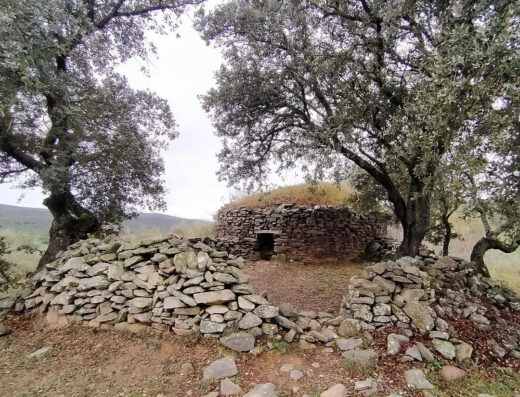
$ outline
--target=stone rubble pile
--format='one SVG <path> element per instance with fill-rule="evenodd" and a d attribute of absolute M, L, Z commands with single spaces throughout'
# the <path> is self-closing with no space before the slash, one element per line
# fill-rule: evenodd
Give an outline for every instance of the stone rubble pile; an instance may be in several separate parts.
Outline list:
<path fill-rule="evenodd" d="M 424 251 L 421 256 L 414 258 L 406 257 L 393 261 L 381 262 L 368 267 L 365 275 L 355 276 L 350 280 L 347 293 L 344 298 L 341 315 L 358 322 L 360 328 L 368 330 L 390 326 L 396 326 L 404 330 L 413 328 L 430 337 L 433 348 L 445 359 L 456 359 L 461 362 L 471 359 L 473 347 L 458 339 L 453 327 L 443 318 L 450 317 L 469 318 L 478 329 L 491 330 L 491 322 L 485 315 L 489 310 L 499 312 L 520 312 L 520 299 L 514 292 L 479 274 L 475 265 L 461 259 L 448 257 L 438 258 Z M 502 345 L 493 339 L 487 341 L 488 346 L 495 355 L 502 358 L 508 354 L 516 358 L 520 357 L 520 335 L 509 335 Z M 423 346 L 415 346 L 406 352 L 403 361 L 427 361 L 431 355 Z M 407 336 L 391 334 L 388 341 L 388 353 L 395 354 L 399 351 L 400 341 L 408 342 Z M 488 304 L 484 305 L 484 297 Z"/>
<path fill-rule="evenodd" d="M 133 243 L 125 242 L 112 235 L 103 240 L 91 238 L 77 243 L 59 255 L 57 260 L 47 265 L 46 270 L 34 276 L 34 288 L 15 309 L 19 311 L 37 308 L 54 314 L 71 322 L 88 322 L 92 326 L 113 326 L 124 329 L 132 324 L 150 325 L 159 330 L 171 330 L 177 334 L 182 335 L 198 332 L 203 334 L 220 335 L 227 329 L 246 331 L 256 336 L 277 333 L 279 325 L 286 328 L 292 327 L 294 323 L 279 314 L 279 309 L 268 302 L 264 297 L 254 294 L 242 270 L 244 261 L 222 249 L 228 244 L 211 239 L 183 239 L 172 236 Z M 252 343 L 239 340 L 248 347 Z"/>

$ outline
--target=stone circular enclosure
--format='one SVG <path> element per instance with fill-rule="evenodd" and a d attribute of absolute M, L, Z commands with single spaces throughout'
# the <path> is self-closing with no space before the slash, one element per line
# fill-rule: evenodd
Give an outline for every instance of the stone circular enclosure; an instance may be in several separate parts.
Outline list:
<path fill-rule="evenodd" d="M 223 207 L 218 214 L 218 234 L 220 238 L 234 241 L 242 247 L 242 254 L 257 253 L 261 259 L 268 259 L 273 255 L 286 254 L 294 258 L 308 257 L 313 258 L 320 258 L 329 257 L 351 259 L 360 257 L 363 253 L 367 244 L 375 238 L 384 235 L 384 227 L 373 217 L 366 217 L 358 215 L 345 206 L 319 205 L 308 207 L 289 204 L 281 204 L 277 208 L 257 209 L 243 207 L 236 209 Z"/>

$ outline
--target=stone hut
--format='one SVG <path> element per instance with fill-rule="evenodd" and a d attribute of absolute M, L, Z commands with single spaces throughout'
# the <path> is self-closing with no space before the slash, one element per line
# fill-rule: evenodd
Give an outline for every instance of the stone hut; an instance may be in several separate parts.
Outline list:
<path fill-rule="evenodd" d="M 241 207 L 236 209 L 223 207 L 218 213 L 217 226 L 219 238 L 233 241 L 242 246 L 242 254 L 251 254 L 255 253 L 263 259 L 269 259 L 274 255 L 285 254 L 292 258 L 321 258 L 325 257 L 350 259 L 359 258 L 363 253 L 367 244 L 375 238 L 384 235 L 383 227 L 372 217 L 364 217 L 356 214 L 345 206 L 322 205 L 308 206 L 297 206 L 293 204 L 282 204 L 274 208 L 257 208 Z"/>

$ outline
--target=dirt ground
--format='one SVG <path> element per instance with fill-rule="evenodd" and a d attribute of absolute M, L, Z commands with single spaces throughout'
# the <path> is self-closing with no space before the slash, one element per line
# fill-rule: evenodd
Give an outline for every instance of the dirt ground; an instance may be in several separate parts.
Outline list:
<path fill-rule="evenodd" d="M 57 396 L 62 397 L 75 396 L 140 396 L 167 397 L 189 396 L 198 397 L 218 388 L 217 382 L 201 382 L 203 368 L 214 360 L 233 353 L 211 339 L 181 336 L 150 330 L 147 334 L 138 335 L 112 330 L 93 329 L 82 325 L 73 325 L 63 329 L 53 329 L 38 313 L 9 317 L 5 323 L 13 333 L 0 339 L 0 396 Z M 436 361 L 427 365 L 423 363 L 398 363 L 398 357 L 386 354 L 386 335 L 396 330 L 388 329 L 374 333 L 373 347 L 380 355 L 380 362 L 375 372 L 362 377 L 353 376 L 342 364 L 339 350 L 328 352 L 322 345 L 312 350 L 300 350 L 296 344 L 290 345 L 279 341 L 259 339 L 258 343 L 264 346 L 264 352 L 256 356 L 249 354 L 235 355 L 239 374 L 231 379 L 246 391 L 259 383 L 271 382 L 276 385 L 280 397 L 307 395 L 317 397 L 327 388 L 337 383 L 344 383 L 350 390 L 349 395 L 361 396 L 353 390 L 355 381 L 370 376 L 377 378 L 382 390 L 379 397 L 398 391 L 404 396 L 417 397 L 423 394 L 407 389 L 404 380 L 404 371 L 411 368 L 423 368 L 436 387 L 433 395 L 441 397 L 475 397 L 478 393 L 487 392 L 497 397 L 517 397 L 513 390 L 520 390 L 520 374 L 495 363 L 480 361 L 478 366 L 469 365 L 464 367 L 468 372 L 468 377 L 461 382 L 446 384 L 438 375 L 438 370 L 448 363 Z M 288 374 L 280 371 L 280 367 L 288 362 L 305 374 L 300 381 L 292 381 Z M 28 358 L 29 354 L 43 347 L 52 348 L 40 358 Z M 191 364 L 192 369 L 186 369 L 187 362 Z"/>
<path fill-rule="evenodd" d="M 266 292 L 269 300 L 275 304 L 288 303 L 292 304 L 298 308 L 306 310 L 327 311 L 333 313 L 339 312 L 340 307 L 348 280 L 354 275 L 360 273 L 367 264 L 363 263 L 346 261 L 338 262 L 318 262 L 312 263 L 263 261 L 247 262 L 246 269 L 250 283 L 258 293 Z"/>
<path fill-rule="evenodd" d="M 172 396 L 191 396 L 198 397 L 218 388 L 217 382 L 201 382 L 202 370 L 213 361 L 227 355 L 235 355 L 239 374 L 231 379 L 247 391 L 259 383 L 271 382 L 275 384 L 281 397 L 307 395 L 311 397 L 318 397 L 322 391 L 337 383 L 344 383 L 350 390 L 352 396 L 360 395 L 353 391 L 355 381 L 370 376 L 377 378 L 381 389 L 380 397 L 399 390 L 405 396 L 423 396 L 420 392 L 409 390 L 404 381 L 404 372 L 411 368 L 423 368 L 436 387 L 433 395 L 443 397 L 473 397 L 482 392 L 487 392 L 497 397 L 518 397 L 514 390 L 520 391 L 519 362 L 489 360 L 479 355 L 479 366 L 467 365 L 468 377 L 461 382 L 446 384 L 437 373 L 447 362 L 436 361 L 427 365 L 423 363 L 398 363 L 398 357 L 386 354 L 386 335 L 396 330 L 390 328 L 374 333 L 373 347 L 380 356 L 379 364 L 375 372 L 361 377 L 355 376 L 342 364 L 341 353 L 335 349 L 331 352 L 320 345 L 313 350 L 300 350 L 297 344 L 259 338 L 256 342 L 264 348 L 260 355 L 236 354 L 224 348 L 213 339 L 182 336 L 151 330 L 145 334 L 138 335 L 112 330 L 91 329 L 83 325 L 72 325 L 64 329 L 53 329 L 40 314 L 35 313 L 9 317 L 4 323 L 13 331 L 9 336 L 0 338 L 0 396 L 90 396 Z M 288 362 L 305 374 L 300 381 L 292 381 L 288 374 L 280 371 L 280 367 Z M 41 358 L 29 358 L 28 355 L 43 347 L 51 347 Z M 417 341 L 427 337 L 416 336 Z"/>
<path fill-rule="evenodd" d="M 232 355 L 231 351 L 227 350 L 211 339 L 183 337 L 152 331 L 144 335 L 136 335 L 113 330 L 98 330 L 79 325 L 73 325 L 64 329 L 52 329 L 41 315 L 11 316 L 6 323 L 13 331 L 11 335 L 0 339 L 0 396 L 159 396 L 201 396 L 216 388 L 216 384 L 201 382 L 202 372 L 205 366 L 224 355 Z M 350 377 L 342 366 L 339 352 L 323 353 L 323 346 L 311 351 L 301 351 L 284 343 L 275 342 L 271 350 L 258 356 L 243 354 L 236 356 L 239 373 L 233 380 L 246 391 L 259 383 L 272 382 L 290 395 L 296 386 L 299 395 L 306 393 L 315 396 L 338 381 L 352 387 L 356 378 Z M 280 372 L 280 366 L 289 362 L 305 373 L 305 377 L 297 382 L 290 379 L 288 374 Z M 51 350 L 39 359 L 29 359 L 28 354 L 49 345 Z M 193 370 L 184 371 L 181 367 L 188 362 L 192 364 Z"/>
<path fill-rule="evenodd" d="M 422 368 L 435 386 L 434 397 L 474 397 L 481 393 L 488 393 L 497 397 L 519 397 L 520 387 L 520 360 L 500 359 L 491 356 L 485 342 L 491 336 L 501 342 L 506 336 L 517 332 L 520 321 L 520 314 L 510 315 L 500 313 L 489 318 L 497 325 L 491 333 L 478 331 L 469 320 L 449 318 L 461 338 L 478 348 L 475 357 L 476 363 L 463 366 L 469 375 L 462 381 L 448 384 L 439 376 L 439 370 L 449 363 L 441 360 L 430 363 L 398 363 L 399 355 L 389 355 L 386 351 L 386 335 L 397 330 L 390 328 L 374 332 L 372 348 L 381 356 L 375 372 L 356 377 L 343 365 L 340 351 L 319 346 L 312 350 L 300 350 L 297 343 L 291 344 L 275 339 L 258 338 L 256 344 L 263 347 L 259 355 L 232 353 L 213 339 L 194 336 L 178 336 L 153 330 L 139 335 L 112 330 L 93 329 L 83 325 L 72 325 L 63 329 L 53 329 L 39 313 L 9 316 L 4 323 L 13 331 L 10 335 L 0 338 L 0 397 L 35 396 L 87 397 L 98 396 L 135 396 L 170 397 L 187 396 L 199 397 L 219 388 L 217 382 L 201 382 L 203 369 L 214 360 L 231 354 L 236 357 L 238 375 L 231 379 L 247 392 L 259 383 L 271 382 L 276 385 L 280 397 L 320 396 L 321 392 L 337 383 L 344 383 L 349 389 L 349 395 L 361 396 L 353 390 L 355 381 L 371 376 L 377 379 L 381 389 L 380 397 L 388 396 L 392 392 L 400 391 L 403 396 L 418 397 L 423 393 L 407 389 L 403 373 L 410 368 Z M 364 264 L 348 263 L 334 263 L 310 264 L 258 261 L 247 264 L 246 270 L 257 293 L 264 291 L 273 303 L 290 303 L 301 309 L 324 310 L 337 313 L 344 292 L 344 287 L 351 276 L 362 271 Z M 304 373 L 304 377 L 297 381 L 291 380 L 288 374 L 280 371 L 280 367 L 287 362 Z M 51 347 L 40 359 L 27 356 L 43 347 Z M 427 336 L 415 335 L 410 343 L 417 341 L 428 342 Z"/>

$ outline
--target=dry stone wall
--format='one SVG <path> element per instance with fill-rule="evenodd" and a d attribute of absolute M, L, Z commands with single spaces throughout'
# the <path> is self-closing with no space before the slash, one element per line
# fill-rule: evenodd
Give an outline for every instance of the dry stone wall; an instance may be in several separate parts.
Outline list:
<path fill-rule="evenodd" d="M 376 237 L 383 235 L 383 228 L 374 218 L 358 216 L 347 207 L 325 206 L 302 207 L 289 204 L 283 204 L 276 208 L 264 209 L 253 209 L 245 207 L 237 209 L 222 209 L 218 215 L 218 232 L 220 238 L 235 241 L 244 255 L 259 250 L 258 241 L 259 234 L 265 233 L 272 234 L 274 238 L 274 254 L 289 254 L 293 257 L 309 256 L 314 257 L 332 257 L 353 258 L 362 256 L 367 244 Z"/>
<path fill-rule="evenodd" d="M 363 321 L 368 328 L 375 328 L 394 325 L 404 328 L 411 326 L 424 331 L 431 331 L 434 327 L 436 318 L 441 317 L 447 314 L 472 318 L 477 325 L 485 325 L 487 321 L 478 321 L 487 309 L 479 304 L 484 298 L 493 304 L 494 308 L 511 312 L 520 312 L 520 300 L 514 292 L 479 274 L 475 265 L 459 258 L 446 257 L 438 258 L 423 251 L 424 255 L 414 258 L 406 257 L 393 261 L 380 262 L 368 267 L 363 275 L 355 276 L 350 280 L 342 306 L 342 315 Z"/>
<path fill-rule="evenodd" d="M 415 258 L 408 257 L 367 266 L 365 273 L 353 277 L 346 286 L 347 291 L 338 316 L 331 313 L 299 310 L 287 303 L 275 306 L 263 295 L 255 294 L 243 271 L 244 260 L 229 252 L 237 249 L 231 242 L 215 239 L 181 239 L 173 236 L 130 243 L 113 236 L 101 240 L 92 238 L 73 245 L 34 277 L 34 286 L 17 290 L 0 297 L 0 317 L 13 308 L 17 312 L 39 309 L 53 322 L 65 325 L 72 322 L 84 323 L 94 327 L 139 331 L 152 327 L 162 331 L 172 331 L 179 335 L 197 333 L 220 337 L 221 344 L 235 351 L 252 351 L 255 347 L 257 336 L 274 335 L 289 342 L 299 341 L 300 349 L 315 349 L 314 342 L 343 350 L 343 359 L 376 362 L 378 356 L 373 350 L 363 350 L 362 346 L 371 344 L 372 336 L 368 331 L 391 326 L 400 331 L 388 335 L 387 347 L 389 354 L 396 354 L 417 332 L 430 337 L 432 349 L 445 359 L 470 360 L 474 347 L 458 336 L 451 321 L 467 318 L 479 329 L 495 334 L 498 327 L 508 334 L 500 339 L 489 338 L 486 342 L 489 349 L 498 357 L 520 358 L 520 336 L 509 330 L 501 315 L 520 313 L 520 299 L 513 292 L 478 274 L 474 265 L 463 260 L 449 257 L 439 258 L 427 252 Z M 407 350 L 402 360 L 429 360 L 435 356 L 420 342 Z"/>
<path fill-rule="evenodd" d="M 60 254 L 57 260 L 47 265 L 46 270 L 36 275 L 32 292 L 15 309 L 19 311 L 39 308 L 53 316 L 65 318 L 67 322 L 88 322 L 93 326 L 114 326 L 118 328 L 128 328 L 148 325 L 161 330 L 171 330 L 177 334 L 182 335 L 198 332 L 205 334 L 221 334 L 226 328 L 239 329 L 257 335 L 264 333 L 277 333 L 280 321 L 290 328 L 292 322 L 279 315 L 279 309 L 268 302 L 264 297 L 254 294 L 242 269 L 244 260 L 230 254 L 224 248 L 231 247 L 230 243 L 211 239 L 182 239 L 172 236 L 133 243 L 125 242 L 114 236 L 101 240 L 93 238 L 79 242 Z"/>

